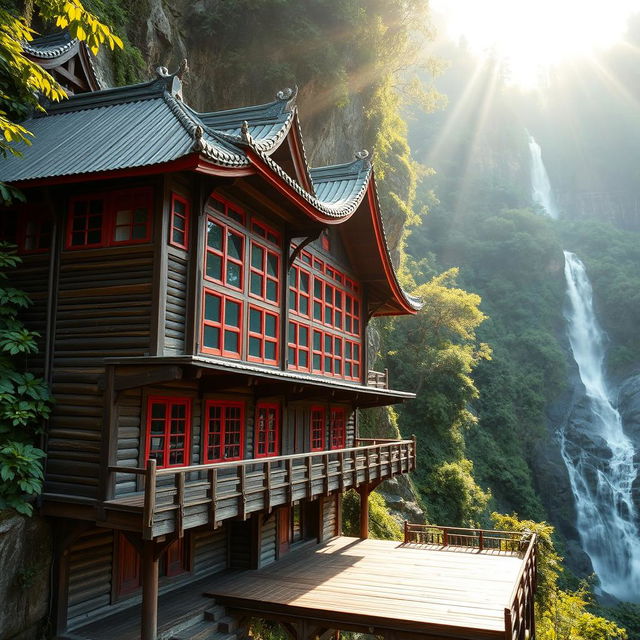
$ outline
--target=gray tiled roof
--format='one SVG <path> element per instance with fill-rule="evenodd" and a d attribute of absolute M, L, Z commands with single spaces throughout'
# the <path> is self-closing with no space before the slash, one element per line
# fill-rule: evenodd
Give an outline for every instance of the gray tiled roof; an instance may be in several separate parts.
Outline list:
<path fill-rule="evenodd" d="M 26 41 L 22 43 L 23 50 L 30 56 L 43 59 L 55 58 L 74 48 L 78 43 L 78 39 L 72 39 L 67 30 L 55 33 L 37 37 L 30 41 Z"/>

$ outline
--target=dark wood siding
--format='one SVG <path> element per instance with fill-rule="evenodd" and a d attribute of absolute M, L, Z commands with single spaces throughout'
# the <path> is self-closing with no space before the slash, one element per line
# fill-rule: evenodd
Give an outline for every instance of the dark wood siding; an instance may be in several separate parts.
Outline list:
<path fill-rule="evenodd" d="M 94 613 L 109 606 L 111 601 L 111 585 L 113 550 L 113 532 L 106 529 L 94 529 L 81 536 L 72 546 L 69 554 L 68 628 L 74 628 L 90 620 Z"/>
<path fill-rule="evenodd" d="M 259 514 L 261 521 L 260 554 L 260 567 L 264 567 L 276 561 L 276 526 L 277 518 L 273 512 L 265 519 L 264 514 Z"/>
<path fill-rule="evenodd" d="M 228 547 L 227 526 L 218 529 L 212 532 L 209 528 L 193 532 L 194 541 L 193 545 L 194 553 L 194 561 L 193 566 L 194 574 L 198 576 L 217 573 L 226 569 L 228 565 Z"/>
<path fill-rule="evenodd" d="M 166 293 L 165 344 L 165 353 L 168 355 L 185 353 L 185 342 L 188 282 L 188 271 L 189 267 L 186 252 L 169 246 L 168 253 Z"/>
<path fill-rule="evenodd" d="M 117 407 L 118 440 L 117 453 L 117 465 L 137 467 L 141 460 L 140 448 L 143 442 L 142 409 L 142 393 L 140 389 L 125 391 L 120 396 Z M 119 495 L 136 490 L 136 476 L 117 474 L 116 479 L 115 495 Z"/>
<path fill-rule="evenodd" d="M 321 541 L 325 541 L 337 535 L 337 521 L 338 517 L 337 502 L 341 497 L 338 495 L 326 496 L 328 497 L 321 498 L 322 502 L 322 520 L 320 530 Z"/>
<path fill-rule="evenodd" d="M 346 434 L 345 447 L 349 448 L 355 446 L 356 431 L 356 412 L 352 410 L 349 414 L 349 409 L 346 409 L 347 413 Z"/>

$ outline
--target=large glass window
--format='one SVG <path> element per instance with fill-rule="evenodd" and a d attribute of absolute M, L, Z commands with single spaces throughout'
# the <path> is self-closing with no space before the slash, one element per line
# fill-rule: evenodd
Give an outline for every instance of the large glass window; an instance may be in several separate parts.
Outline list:
<path fill-rule="evenodd" d="M 183 249 L 188 249 L 188 240 L 190 216 L 190 211 L 189 202 L 184 198 L 175 193 L 172 194 L 170 230 L 169 243 L 173 246 Z"/>
<path fill-rule="evenodd" d="M 218 282 L 228 287 L 239 290 L 243 289 L 244 236 L 227 225 L 208 216 L 207 223 L 205 267 L 204 273 L 207 280 Z"/>
<path fill-rule="evenodd" d="M 249 311 L 248 343 L 248 360 L 273 364 L 277 364 L 278 344 L 278 316 L 274 313 L 269 312 L 258 307 L 250 306 Z"/>
<path fill-rule="evenodd" d="M 147 407 L 147 433 L 146 460 L 155 459 L 158 468 L 176 467 L 189 465 L 190 410 L 191 402 L 189 398 L 183 398 L 149 397 Z"/>
<path fill-rule="evenodd" d="M 214 401 L 207 401 L 205 408 L 204 463 L 210 463 L 243 459 L 244 424 L 244 403 L 240 402 Z"/>
<path fill-rule="evenodd" d="M 204 294 L 204 303 L 202 341 L 202 348 L 204 352 L 236 358 L 240 358 L 241 350 L 242 302 L 233 298 L 219 294 L 206 288 Z"/>

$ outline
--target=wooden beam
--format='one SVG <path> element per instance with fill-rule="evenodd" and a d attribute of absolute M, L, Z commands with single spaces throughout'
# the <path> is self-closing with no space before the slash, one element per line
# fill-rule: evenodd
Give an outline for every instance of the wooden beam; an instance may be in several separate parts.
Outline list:
<path fill-rule="evenodd" d="M 181 379 L 183 375 L 183 371 L 182 367 L 176 366 L 162 366 L 149 369 L 141 373 L 130 375 L 116 375 L 114 381 L 114 391 L 120 391 L 140 387 L 152 384 L 156 384 L 173 381 Z"/>
<path fill-rule="evenodd" d="M 157 640 L 158 602 L 158 597 L 159 559 L 155 552 L 155 543 L 152 541 L 144 541 L 142 551 L 142 578 L 143 584 L 141 630 L 141 640 Z"/>
<path fill-rule="evenodd" d="M 368 539 L 369 535 L 369 528 L 368 524 L 369 518 L 369 496 L 371 489 L 370 484 L 363 484 L 358 489 L 360 496 L 360 539 Z"/>

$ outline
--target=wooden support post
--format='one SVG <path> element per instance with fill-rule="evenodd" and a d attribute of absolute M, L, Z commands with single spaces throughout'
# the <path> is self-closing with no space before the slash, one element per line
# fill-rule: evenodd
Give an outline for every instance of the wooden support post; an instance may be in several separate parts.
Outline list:
<path fill-rule="evenodd" d="M 141 633 L 141 640 L 157 640 L 158 591 L 158 575 L 159 558 L 155 552 L 155 545 L 153 541 L 144 541 L 142 551 L 142 575 L 143 583 Z"/>
<path fill-rule="evenodd" d="M 212 529 L 216 528 L 217 517 L 216 513 L 217 507 L 217 484 L 218 468 L 211 468 L 209 471 L 210 493 L 210 513 L 209 517 L 210 521 L 210 525 Z"/>
<path fill-rule="evenodd" d="M 178 533 L 178 537 L 181 538 L 184 536 L 184 507 L 185 485 L 185 473 L 178 473 L 176 477 L 177 485 L 177 502 L 176 525 L 176 529 Z"/>
<path fill-rule="evenodd" d="M 339 479 L 339 483 L 340 493 L 344 493 L 345 489 L 345 478 L 344 457 L 344 453 L 342 452 L 338 454 L 339 466 L 338 464 Z"/>
<path fill-rule="evenodd" d="M 264 464 L 265 464 L 265 470 L 264 474 L 265 480 L 265 489 L 264 506 L 267 513 L 271 513 L 272 508 L 271 505 L 271 489 L 272 485 L 271 470 L 271 464 L 269 460 L 266 460 Z"/>
<path fill-rule="evenodd" d="M 324 461 L 324 494 L 325 496 L 329 494 L 330 486 L 330 474 L 329 455 L 324 453 L 323 463 Z"/>
<path fill-rule="evenodd" d="M 241 474 L 240 481 L 240 505 L 239 514 L 242 519 L 246 520 L 247 516 L 246 507 L 247 503 L 246 488 L 246 465 L 242 464 L 240 468 Z"/>
<path fill-rule="evenodd" d="M 291 504 L 293 502 L 294 492 L 293 480 L 294 476 L 293 459 L 288 457 L 287 462 L 287 503 Z"/>
<path fill-rule="evenodd" d="M 369 513 L 369 501 L 370 487 L 368 484 L 364 484 L 358 489 L 360 496 L 360 539 L 368 539 L 369 535 L 368 527 Z"/>
<path fill-rule="evenodd" d="M 308 500 L 312 500 L 313 490 L 312 484 L 313 468 L 313 461 L 312 456 L 308 456 L 306 461 L 307 475 L 307 490 L 306 495 Z"/>
<path fill-rule="evenodd" d="M 404 520 L 404 543 L 407 544 L 409 536 L 408 535 L 408 521 L 406 520 Z"/>
<path fill-rule="evenodd" d="M 150 540 L 153 538 L 153 521 L 155 509 L 156 495 L 156 459 L 151 459 L 147 461 L 145 477 L 143 524 L 143 539 Z"/>

